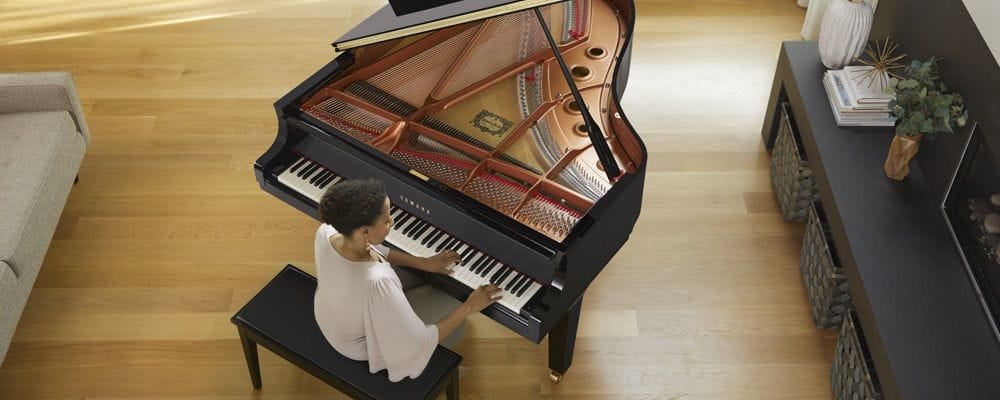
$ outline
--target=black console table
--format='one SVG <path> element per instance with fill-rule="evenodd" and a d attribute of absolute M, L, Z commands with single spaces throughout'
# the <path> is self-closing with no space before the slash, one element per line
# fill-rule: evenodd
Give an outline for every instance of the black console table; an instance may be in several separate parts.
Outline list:
<path fill-rule="evenodd" d="M 941 206 L 944 193 L 935 192 L 915 162 L 908 178 L 900 183 L 884 177 L 882 167 L 892 136 L 891 128 L 859 127 L 837 127 L 821 81 L 825 68 L 821 63 L 816 42 L 785 42 L 782 46 L 762 133 L 764 142 L 769 150 L 774 142 L 780 103 L 788 101 L 812 170 L 849 285 L 882 391 L 887 399 L 1000 399 L 1000 347 L 950 234 Z M 934 146 L 934 142 L 925 142 L 921 146 Z"/>

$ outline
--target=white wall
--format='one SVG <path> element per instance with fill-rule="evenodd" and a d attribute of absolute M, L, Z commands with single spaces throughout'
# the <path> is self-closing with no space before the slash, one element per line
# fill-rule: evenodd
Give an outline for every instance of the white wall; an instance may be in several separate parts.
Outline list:
<path fill-rule="evenodd" d="M 963 0 L 977 27 L 998 63 L 1000 65 L 1000 3 L 996 0 Z"/>

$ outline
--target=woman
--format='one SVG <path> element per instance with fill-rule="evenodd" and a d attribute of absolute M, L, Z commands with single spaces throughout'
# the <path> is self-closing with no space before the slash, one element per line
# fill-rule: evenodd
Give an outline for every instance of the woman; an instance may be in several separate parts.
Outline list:
<path fill-rule="evenodd" d="M 461 336 L 466 318 L 500 299 L 500 289 L 493 285 L 477 288 L 463 304 L 422 282 L 410 274 L 392 267 L 403 265 L 435 273 L 449 274 L 460 257 L 453 251 L 446 251 L 430 257 L 418 257 L 381 245 L 393 224 L 390 214 L 390 203 L 381 182 L 374 180 L 348 181 L 335 185 L 321 198 L 319 209 L 323 224 L 318 228 L 314 248 L 318 279 L 318 285 L 314 300 L 314 311 L 317 322 L 326 339 L 340 354 L 355 360 L 368 360 L 372 374 L 386 368 L 390 381 L 397 382 L 406 377 L 415 378 L 424 370 L 438 342 L 452 347 Z"/>

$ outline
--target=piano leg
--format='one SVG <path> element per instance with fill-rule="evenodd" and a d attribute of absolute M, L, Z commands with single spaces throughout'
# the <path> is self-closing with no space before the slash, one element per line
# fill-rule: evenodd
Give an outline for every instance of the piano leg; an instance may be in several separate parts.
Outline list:
<path fill-rule="evenodd" d="M 571 365 L 574 349 L 582 302 L 582 295 L 556 325 L 548 335 L 549 347 L 549 361 L 550 373 L 549 377 L 552 382 L 558 383 Z"/>

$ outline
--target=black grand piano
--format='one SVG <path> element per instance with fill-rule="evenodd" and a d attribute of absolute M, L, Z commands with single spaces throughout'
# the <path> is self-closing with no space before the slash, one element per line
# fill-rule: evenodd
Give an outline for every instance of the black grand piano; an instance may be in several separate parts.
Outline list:
<path fill-rule="evenodd" d="M 550 378 L 557 383 L 571 364 L 582 299 L 587 287 L 627 240 L 640 212 L 646 164 L 646 149 L 619 105 L 627 80 L 635 12 L 632 0 L 464 1 L 397 17 L 388 5 L 333 44 L 343 53 L 275 103 L 279 130 L 275 142 L 255 163 L 256 179 L 264 190 L 309 215 L 317 218 L 317 201 L 328 188 L 345 179 L 375 178 L 385 182 L 395 222 L 386 244 L 416 255 L 429 255 L 445 249 L 458 250 L 463 260 L 451 276 L 422 274 L 430 283 L 463 301 L 480 284 L 497 283 L 504 291 L 504 299 L 482 313 L 537 344 L 548 335 Z"/>

